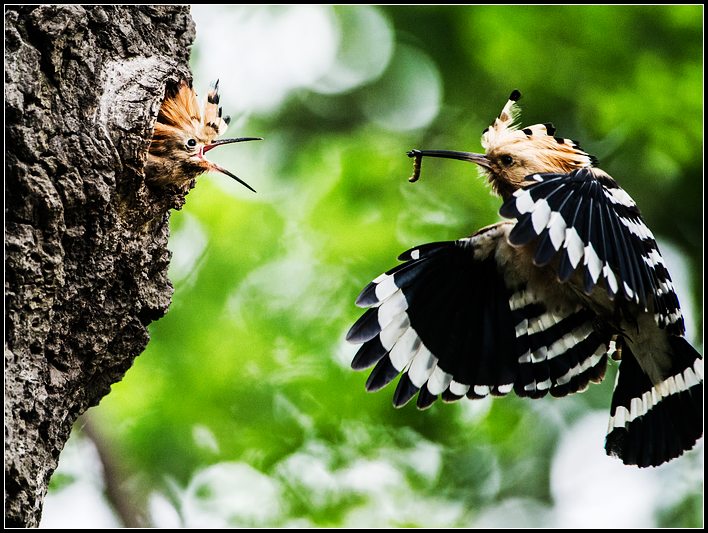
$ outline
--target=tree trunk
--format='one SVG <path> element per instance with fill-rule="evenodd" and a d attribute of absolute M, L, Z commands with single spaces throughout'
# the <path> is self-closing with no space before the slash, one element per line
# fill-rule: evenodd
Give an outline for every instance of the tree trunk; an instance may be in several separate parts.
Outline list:
<path fill-rule="evenodd" d="M 165 314 L 173 290 L 166 274 L 170 257 L 167 247 L 169 207 L 180 206 L 184 198 L 146 189 L 142 172 L 154 122 L 167 84 L 190 78 L 187 61 L 195 30 L 187 7 L 165 6 L 84 7 L 66 4 L 62 6 L 5 6 L 6 202 L 5 476 L 6 526 L 38 526 L 50 476 L 77 417 L 109 392 L 112 383 L 118 382 L 149 341 L 146 325 Z"/>

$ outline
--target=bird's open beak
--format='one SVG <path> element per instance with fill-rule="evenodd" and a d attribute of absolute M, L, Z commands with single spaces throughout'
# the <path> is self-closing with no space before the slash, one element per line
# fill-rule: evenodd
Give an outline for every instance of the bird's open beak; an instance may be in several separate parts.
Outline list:
<path fill-rule="evenodd" d="M 239 142 L 258 140 L 264 140 L 259 137 L 243 137 L 241 138 L 221 139 L 204 146 L 201 153 L 203 154 L 216 147 L 227 144 Z M 243 185 L 251 191 L 256 192 L 252 187 L 232 173 L 215 163 L 208 161 L 210 168 L 214 170 L 222 173 L 230 177 Z"/>

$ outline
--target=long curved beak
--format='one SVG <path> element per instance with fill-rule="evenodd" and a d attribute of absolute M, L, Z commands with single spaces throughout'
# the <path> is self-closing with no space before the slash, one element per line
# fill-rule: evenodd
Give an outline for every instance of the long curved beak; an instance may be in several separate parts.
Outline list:
<path fill-rule="evenodd" d="M 241 138 L 221 139 L 204 146 L 202 153 L 205 153 L 214 148 L 222 145 L 240 142 L 258 140 L 264 140 L 259 137 L 243 137 Z M 247 188 L 255 193 L 256 191 L 244 181 L 226 169 L 211 161 L 208 161 L 209 167 L 214 170 L 222 173 L 230 177 L 243 185 Z"/>
<path fill-rule="evenodd" d="M 415 149 L 407 152 L 408 157 L 414 158 L 414 165 L 413 172 L 409 179 L 411 183 L 416 181 L 420 178 L 421 165 L 423 157 L 434 157 L 455 159 L 474 163 L 488 169 L 491 167 L 490 162 L 484 154 L 454 151 L 440 150 L 421 150 Z"/>
<path fill-rule="evenodd" d="M 408 152 L 407 155 L 412 158 L 434 157 L 454 159 L 474 163 L 485 168 L 490 168 L 490 162 L 484 154 L 479 154 L 475 153 L 454 151 L 440 150 L 419 150 L 415 149 Z"/>

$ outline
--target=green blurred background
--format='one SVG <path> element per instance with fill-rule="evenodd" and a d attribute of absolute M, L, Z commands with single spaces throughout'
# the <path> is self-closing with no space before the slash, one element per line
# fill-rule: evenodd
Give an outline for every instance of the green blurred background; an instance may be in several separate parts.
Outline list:
<path fill-rule="evenodd" d="M 154 526 L 261 526 L 694 527 L 702 525 L 703 446 L 659 469 L 637 470 L 605 456 L 603 446 L 615 368 L 610 368 L 606 382 L 572 398 L 531 401 L 512 397 L 435 405 L 426 412 L 391 407 L 392 385 L 373 395 L 363 391 L 367 374 L 348 369 L 356 347 L 344 343 L 344 334 L 361 312 L 352 304 L 362 286 L 395 264 L 398 253 L 423 242 L 459 238 L 498 220 L 498 201 L 473 167 L 459 162 L 427 160 L 420 183 L 407 183 L 412 166 L 405 152 L 413 147 L 481 151 L 480 132 L 496 117 L 512 89 L 521 89 L 522 124 L 554 121 L 560 135 L 579 140 L 636 200 L 666 256 L 687 317 L 689 339 L 702 351 L 703 133 L 702 6 L 536 7 L 194 6 L 197 37 L 191 56 L 196 88 L 203 96 L 209 82 L 220 77 L 224 110 L 234 118 L 228 136 L 261 135 L 267 140 L 219 149 L 213 158 L 259 190 L 256 196 L 223 175 L 204 175 L 171 220 L 173 301 L 167 316 L 151 326 L 152 342 L 112 392 L 79 423 L 63 455 L 45 509 L 43 526 L 118 526 L 136 516 Z"/>

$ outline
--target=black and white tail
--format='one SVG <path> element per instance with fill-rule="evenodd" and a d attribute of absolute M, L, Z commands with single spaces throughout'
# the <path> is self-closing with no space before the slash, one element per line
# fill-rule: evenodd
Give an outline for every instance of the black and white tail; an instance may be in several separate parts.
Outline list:
<path fill-rule="evenodd" d="M 703 362 L 701 356 L 683 337 L 669 336 L 670 356 L 673 365 L 667 378 L 657 384 L 652 383 L 639 365 L 634 355 L 627 346 L 622 348 L 622 360 L 612 401 L 606 445 L 606 453 L 619 457 L 624 463 L 642 467 L 659 465 L 683 454 L 685 450 L 691 449 L 702 434 L 703 418 Z"/>

